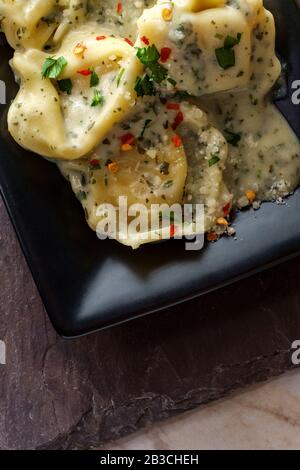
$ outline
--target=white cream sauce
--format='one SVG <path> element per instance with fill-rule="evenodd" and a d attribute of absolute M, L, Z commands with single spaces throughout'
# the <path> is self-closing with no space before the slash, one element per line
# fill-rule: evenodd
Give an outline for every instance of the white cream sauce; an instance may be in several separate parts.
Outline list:
<path fill-rule="evenodd" d="M 300 178 L 300 147 L 298 139 L 283 116 L 269 100 L 260 100 L 255 106 L 248 93 L 241 93 L 237 95 L 210 99 L 201 101 L 201 105 L 208 113 L 211 121 L 218 129 L 226 135 L 226 130 L 239 134 L 241 139 L 237 147 L 229 145 L 229 155 L 224 176 L 226 182 L 233 194 L 235 203 L 240 206 L 248 205 L 244 193 L 250 189 L 255 191 L 259 200 L 275 200 L 280 197 L 284 197 L 291 193 L 299 184 Z"/>
<path fill-rule="evenodd" d="M 223 207 L 232 204 L 240 208 L 249 205 L 248 190 L 254 192 L 257 201 L 272 200 L 289 195 L 300 183 L 300 142 L 284 118 L 272 103 L 270 92 L 280 73 L 280 65 L 275 53 L 275 30 L 272 15 L 263 8 L 261 0 L 205 0 L 205 5 L 221 7 L 207 9 L 198 17 L 195 11 L 200 11 L 201 0 L 180 0 L 176 2 L 148 0 L 127 0 L 119 3 L 114 0 L 87 0 L 83 2 L 72 1 L 72 21 L 64 22 L 64 27 L 76 33 L 79 24 L 86 23 L 81 32 L 83 42 L 85 31 L 91 36 L 96 33 L 110 35 L 132 43 L 139 47 L 145 47 L 145 40 L 156 45 L 158 50 L 169 48 L 170 58 L 164 64 L 170 79 L 154 85 L 157 97 L 143 100 L 123 120 L 119 120 L 93 150 L 78 161 L 58 163 L 60 168 L 70 181 L 85 210 L 90 225 L 95 228 L 97 221 L 95 213 L 98 204 L 108 201 L 115 203 L 117 196 L 127 191 L 133 202 L 182 202 L 186 200 L 204 203 L 207 211 L 207 231 L 215 227 L 216 218 L 223 215 Z M 97 109 L 85 116 L 85 110 L 92 99 L 92 89 L 82 93 L 84 79 L 78 76 L 73 83 L 74 94 L 70 97 L 60 93 L 60 102 L 66 129 L 80 130 L 81 124 L 97 115 Z M 102 72 L 103 64 L 96 64 L 95 70 L 99 75 L 104 98 L 108 101 L 111 84 L 116 88 L 117 67 Z M 225 46 L 228 36 L 236 42 L 230 47 L 235 55 L 235 64 L 228 69 L 222 68 L 216 59 L 216 50 Z M 134 135 L 139 145 L 125 156 L 120 153 L 120 139 L 126 132 Z M 187 121 L 172 130 L 172 121 L 176 115 L 173 110 L 165 110 L 165 102 L 179 103 Z M 52 25 L 44 48 L 52 54 L 59 50 L 62 31 L 52 33 Z M 170 147 L 175 131 L 182 138 L 183 148 L 174 150 Z M 165 8 L 173 10 L 173 17 L 168 20 L 161 20 Z M 217 155 L 216 166 L 210 169 L 211 158 Z M 59 15 L 63 15 L 62 6 L 70 1 L 59 2 Z M 111 164 L 117 165 L 118 172 L 108 172 Z M 90 166 L 96 159 L 100 167 Z M 32 39 L 27 30 L 26 42 Z M 198 105 L 198 110 L 185 101 Z M 191 154 L 194 145 L 195 153 Z"/>
<path fill-rule="evenodd" d="M 224 177 L 227 187 L 233 195 L 234 205 L 241 206 L 248 204 L 244 193 L 250 189 L 256 192 L 258 200 L 272 200 L 289 195 L 300 183 L 300 145 L 299 140 L 282 115 L 271 102 L 270 90 L 278 77 L 279 67 L 274 52 L 274 35 L 271 14 L 264 17 L 261 13 L 262 18 L 255 29 L 252 50 L 243 52 L 247 55 L 251 52 L 251 60 L 254 65 L 250 83 L 245 91 L 211 95 L 197 101 L 201 108 L 207 112 L 213 125 L 227 137 L 231 137 L 226 131 L 239 135 L 240 139 L 237 146 L 229 145 L 229 152 Z M 185 13 L 178 20 L 168 35 L 168 43 L 172 46 L 176 41 L 181 44 L 178 55 L 173 58 L 176 75 L 182 75 L 180 89 L 196 91 L 193 82 L 195 76 L 204 72 L 197 69 L 200 62 L 203 65 L 203 59 L 197 56 L 198 51 L 190 39 L 193 33 L 190 21 L 191 17 Z M 136 40 L 136 20 L 143 12 L 143 7 L 151 7 L 156 1 L 137 2 L 133 0 L 123 3 L 123 12 L 121 25 L 115 11 L 115 2 L 106 0 L 102 9 L 98 10 L 98 22 Z M 233 1 L 227 3 L 236 5 L 243 17 L 249 18 L 249 8 L 245 2 Z M 197 81 L 198 90 L 208 88 L 209 75 Z M 224 35 L 224 25 L 217 22 L 213 25 L 216 35 Z M 184 29 L 189 29 L 188 35 L 184 34 Z M 97 0 L 93 5 L 97 11 Z M 157 35 L 154 29 L 153 38 Z"/>

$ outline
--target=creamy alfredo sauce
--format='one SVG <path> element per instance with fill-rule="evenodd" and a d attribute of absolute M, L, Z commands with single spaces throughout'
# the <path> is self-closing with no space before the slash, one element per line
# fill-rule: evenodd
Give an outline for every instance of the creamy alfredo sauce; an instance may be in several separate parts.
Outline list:
<path fill-rule="evenodd" d="M 213 95 L 198 101 L 199 106 L 208 113 L 210 120 L 231 142 L 234 134 L 239 136 L 238 145 L 229 145 L 229 152 L 224 177 L 228 188 L 234 197 L 234 204 L 242 208 L 250 203 L 244 193 L 250 188 L 254 190 L 258 200 L 275 200 L 279 197 L 287 196 L 298 186 L 300 179 L 300 147 L 299 140 L 279 111 L 271 103 L 271 97 L 267 95 L 279 75 L 274 55 L 274 35 L 269 26 L 270 18 L 268 14 L 256 27 L 254 33 L 254 42 L 251 52 L 251 59 L 254 64 L 254 70 L 247 90 Z M 180 77 L 176 84 L 178 88 L 192 95 L 203 94 L 211 87 L 212 74 L 206 73 L 202 57 L 202 51 L 199 50 L 197 34 L 193 31 L 188 15 L 182 13 L 179 19 L 168 35 L 168 41 L 174 52 L 174 44 L 178 49 L 173 61 L 177 72 L 172 74 Z M 123 7 L 124 14 L 121 22 L 116 14 L 115 1 L 105 0 L 100 9 L 95 1 L 91 16 L 98 15 L 98 22 L 136 40 L 136 22 L 145 8 L 153 6 L 156 1 L 128 1 Z M 246 17 L 250 12 L 245 2 L 232 1 L 227 3 L 237 6 Z M 216 36 L 220 27 L 215 21 Z M 156 43 L 155 38 L 157 31 L 153 30 L 153 42 Z M 141 118 L 139 126 L 144 122 Z"/>
<path fill-rule="evenodd" d="M 240 90 L 223 93 L 216 93 L 195 102 L 207 112 L 212 123 L 227 137 L 229 144 L 229 152 L 224 175 L 225 182 L 234 196 L 233 203 L 242 208 L 250 203 L 244 193 L 250 188 L 255 192 L 258 200 L 274 200 L 279 197 L 286 196 L 298 186 L 300 175 L 300 147 L 298 139 L 284 118 L 271 102 L 270 90 L 278 77 L 279 65 L 274 54 L 274 30 L 270 15 L 266 12 L 261 17 L 253 31 L 253 41 L 250 53 L 253 66 L 249 82 L 243 91 L 241 85 Z M 185 68 L 182 73 L 184 86 L 192 94 L 206 94 L 206 90 L 212 86 L 208 79 L 215 77 L 214 73 L 204 75 L 200 81 L 196 79 L 193 84 L 194 76 L 199 77 L 201 73 L 201 67 L 197 68 L 195 47 L 191 46 L 188 39 L 189 48 L 185 48 Z M 249 13 L 246 2 L 226 2 L 237 5 L 246 17 Z M 186 36 L 190 36 L 188 24 L 184 24 L 184 18 L 181 22 L 181 31 L 187 31 L 181 42 L 185 42 Z M 214 26 L 218 34 L 224 23 L 220 25 L 216 22 Z M 239 70 L 238 75 L 244 76 L 247 71 Z M 186 74 L 190 63 L 191 73 Z M 249 51 L 243 50 L 242 54 L 247 55 Z M 176 36 L 173 30 L 172 37 Z"/>
<path fill-rule="evenodd" d="M 241 93 L 237 96 L 215 99 L 209 103 L 202 101 L 202 107 L 209 112 L 210 118 L 214 125 L 227 135 L 226 130 L 239 134 L 241 138 L 238 147 L 230 146 L 229 154 L 224 175 L 225 181 L 233 194 L 235 204 L 241 207 L 249 205 L 245 193 L 249 187 L 256 192 L 258 200 L 274 200 L 288 195 L 298 186 L 300 175 L 300 154 L 299 141 L 284 118 L 270 102 L 261 100 L 254 104 L 247 93 Z"/>
<path fill-rule="evenodd" d="M 179 0 L 175 2 L 147 0 L 129 0 L 117 3 L 113 0 L 88 0 L 83 2 L 54 1 L 55 14 L 50 12 L 35 29 L 43 32 L 44 44 L 41 52 L 26 46 L 34 41 L 32 30 L 27 29 L 25 42 L 18 28 L 17 45 L 7 33 L 14 47 L 21 49 L 11 63 L 17 74 L 23 78 L 21 90 L 10 111 L 9 124 L 12 135 L 21 145 L 56 161 L 84 207 L 88 222 L 94 230 L 98 224 L 97 207 L 105 201 L 116 205 L 119 195 L 127 195 L 130 203 L 141 202 L 149 206 L 153 203 L 200 202 L 206 207 L 205 230 L 220 233 L 227 227 L 227 216 L 232 206 L 243 207 L 253 203 L 256 208 L 261 200 L 273 200 L 289 194 L 298 186 L 300 178 L 300 143 L 283 117 L 271 103 L 270 92 L 280 73 L 280 65 L 274 52 L 275 30 L 272 15 L 263 8 L 261 0 Z M 72 83 L 72 89 L 61 89 L 60 84 L 41 81 L 40 73 L 47 51 L 49 55 L 64 56 L 69 63 L 59 78 Z M 154 84 L 147 66 L 132 53 L 133 43 L 140 50 L 155 45 L 160 54 L 159 62 L 165 71 L 163 77 L 156 63 L 151 70 Z M 85 60 L 84 70 L 93 70 L 98 77 L 96 86 L 87 87 L 85 73 L 78 75 L 78 64 L 73 57 L 76 43 L 86 46 L 81 58 Z M 96 38 L 110 38 L 109 46 L 90 46 Z M 49 111 L 59 125 L 49 128 Z M 142 241 L 122 240 L 136 248 Z M 48 139 L 41 131 L 42 125 L 46 127 Z M 36 104 L 31 104 L 34 95 L 39 97 Z M 31 119 L 34 112 L 40 116 L 38 120 Z M 36 65 L 35 69 L 26 65 L 31 61 Z M 137 92 L 139 99 L 135 98 L 132 88 Z"/>

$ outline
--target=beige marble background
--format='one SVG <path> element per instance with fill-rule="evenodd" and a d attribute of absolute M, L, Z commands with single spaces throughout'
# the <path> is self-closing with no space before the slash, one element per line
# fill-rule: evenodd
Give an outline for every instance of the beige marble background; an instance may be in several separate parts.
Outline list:
<path fill-rule="evenodd" d="M 200 408 L 194 411 L 155 425 L 149 429 L 123 439 L 118 442 L 106 447 L 110 450 L 180 450 L 204 450 L 220 450 L 225 449 L 232 450 L 245 450 L 300 449 L 300 371 L 294 371 L 262 385 L 256 386 L 231 397 Z"/>

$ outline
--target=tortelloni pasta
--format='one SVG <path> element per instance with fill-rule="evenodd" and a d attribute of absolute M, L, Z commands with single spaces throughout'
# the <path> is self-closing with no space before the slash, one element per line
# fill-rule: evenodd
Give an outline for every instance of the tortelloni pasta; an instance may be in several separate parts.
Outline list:
<path fill-rule="evenodd" d="M 106 134 L 135 104 L 134 82 L 141 69 L 141 65 L 133 53 L 133 48 L 123 39 L 115 37 L 97 36 L 96 30 L 89 32 L 84 26 L 67 35 L 56 55 L 63 59 L 60 80 L 50 80 L 43 77 L 41 71 L 50 55 L 32 48 L 23 53 L 16 52 L 11 64 L 21 81 L 20 91 L 10 109 L 8 119 L 10 132 L 17 142 L 25 148 L 30 149 L 43 156 L 70 160 L 79 158 L 91 151 Z M 94 75 L 96 77 L 94 86 L 90 86 Z M 51 67 L 51 57 L 48 65 Z M 64 88 L 69 84 L 69 89 Z"/>
<path fill-rule="evenodd" d="M 122 3 L 111 0 L 1 0 L 0 7 L 3 30 L 10 44 L 16 49 L 11 65 L 21 87 L 8 112 L 8 130 L 19 145 L 53 161 L 70 183 L 85 212 L 86 219 L 93 230 L 99 231 L 105 215 L 99 210 L 105 203 L 120 211 L 119 200 L 126 196 L 128 205 L 143 204 L 150 220 L 153 206 L 204 206 L 203 229 L 211 240 L 216 240 L 221 233 L 234 234 L 230 216 L 232 207 L 259 206 L 261 201 L 286 196 L 298 186 L 300 179 L 300 144 L 290 127 L 271 102 L 269 93 L 280 75 L 281 67 L 275 53 L 275 26 L 272 14 L 264 8 L 263 0 L 128 0 Z M 114 238 L 122 243 L 136 248 L 144 243 L 165 238 L 164 229 L 160 226 L 152 232 L 130 234 L 119 226 Z M 173 233 L 175 222 L 169 219 L 168 236 Z M 182 234 L 188 235 L 191 227 L 182 226 Z"/>
<path fill-rule="evenodd" d="M 86 13 L 87 4 L 86 0 L 13 0 L 1 0 L 0 5 L 0 16 L 2 19 L 2 28 L 11 46 L 15 48 L 42 48 L 54 34 L 54 40 L 59 38 L 70 26 L 82 21 Z"/>
<path fill-rule="evenodd" d="M 213 0 L 209 1 L 193 0 L 179 0 L 169 3 L 164 0 L 159 0 L 152 9 L 146 10 L 138 21 L 139 37 L 145 36 L 159 48 L 171 51 L 167 66 L 169 74 L 176 83 L 177 89 L 182 90 L 194 96 L 199 96 L 224 91 L 242 89 L 248 87 L 253 77 L 253 53 L 258 41 L 256 34 L 257 28 L 262 24 L 269 24 L 270 31 L 274 26 L 273 17 L 268 11 L 264 9 L 262 0 L 235 0 L 231 1 Z M 263 67 L 266 76 L 270 77 L 269 86 L 277 79 L 280 72 L 280 65 L 274 54 L 274 43 L 270 45 L 273 61 Z M 168 11 L 172 12 L 168 18 Z"/>
<path fill-rule="evenodd" d="M 205 205 L 204 226 L 206 230 L 210 229 L 217 218 L 223 215 L 223 207 L 231 203 L 231 195 L 223 181 L 223 173 L 228 152 L 227 143 L 221 133 L 211 126 L 205 113 L 189 103 L 181 103 L 181 109 L 185 116 L 184 124 L 174 131 L 174 125 L 165 130 L 165 122 L 175 122 L 178 103 L 162 103 L 152 99 L 146 99 L 133 111 L 126 121 L 119 124 L 113 128 L 106 138 L 92 153 L 89 160 L 81 160 L 70 163 L 58 163 L 62 173 L 70 180 L 73 190 L 83 205 L 88 223 L 96 231 L 103 216 L 98 208 L 105 203 L 118 207 L 119 198 L 126 195 L 128 207 L 139 203 L 147 207 L 150 220 L 151 208 L 155 205 L 172 207 L 173 204 L 186 202 Z M 153 240 L 162 238 L 162 228 L 155 233 L 125 234 L 120 231 L 115 236 L 121 242 L 134 248 Z M 213 152 L 219 155 L 218 165 L 211 165 Z M 124 152 L 124 146 L 129 145 L 123 142 L 130 142 L 130 149 Z"/>

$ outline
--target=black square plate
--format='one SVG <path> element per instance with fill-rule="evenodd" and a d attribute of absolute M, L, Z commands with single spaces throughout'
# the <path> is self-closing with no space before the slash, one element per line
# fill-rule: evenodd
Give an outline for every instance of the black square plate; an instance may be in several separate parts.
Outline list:
<path fill-rule="evenodd" d="M 300 190 L 289 198 L 284 206 L 267 203 L 257 212 L 249 211 L 238 214 L 236 221 L 238 240 L 225 238 L 199 252 L 185 252 L 183 242 L 175 241 L 146 246 L 135 252 L 112 241 L 100 242 L 86 224 L 82 210 L 71 190 L 54 165 L 18 147 L 8 135 L 6 123 L 7 106 L 0 106 L 1 130 L 0 155 L 0 184 L 2 194 L 46 308 L 56 330 L 65 337 L 73 337 L 134 318 L 186 300 L 215 289 L 300 253 Z M 292 0 L 269 0 L 264 3 L 275 14 L 277 25 L 277 50 L 290 63 L 289 86 L 291 91 L 291 82 L 300 78 L 300 16 L 296 3 Z M 16 89 L 7 62 L 11 52 L 3 40 L 0 46 L 0 78 L 7 84 L 8 102 L 14 96 Z M 290 96 L 277 104 L 300 138 L 299 107 L 293 105 Z"/>

